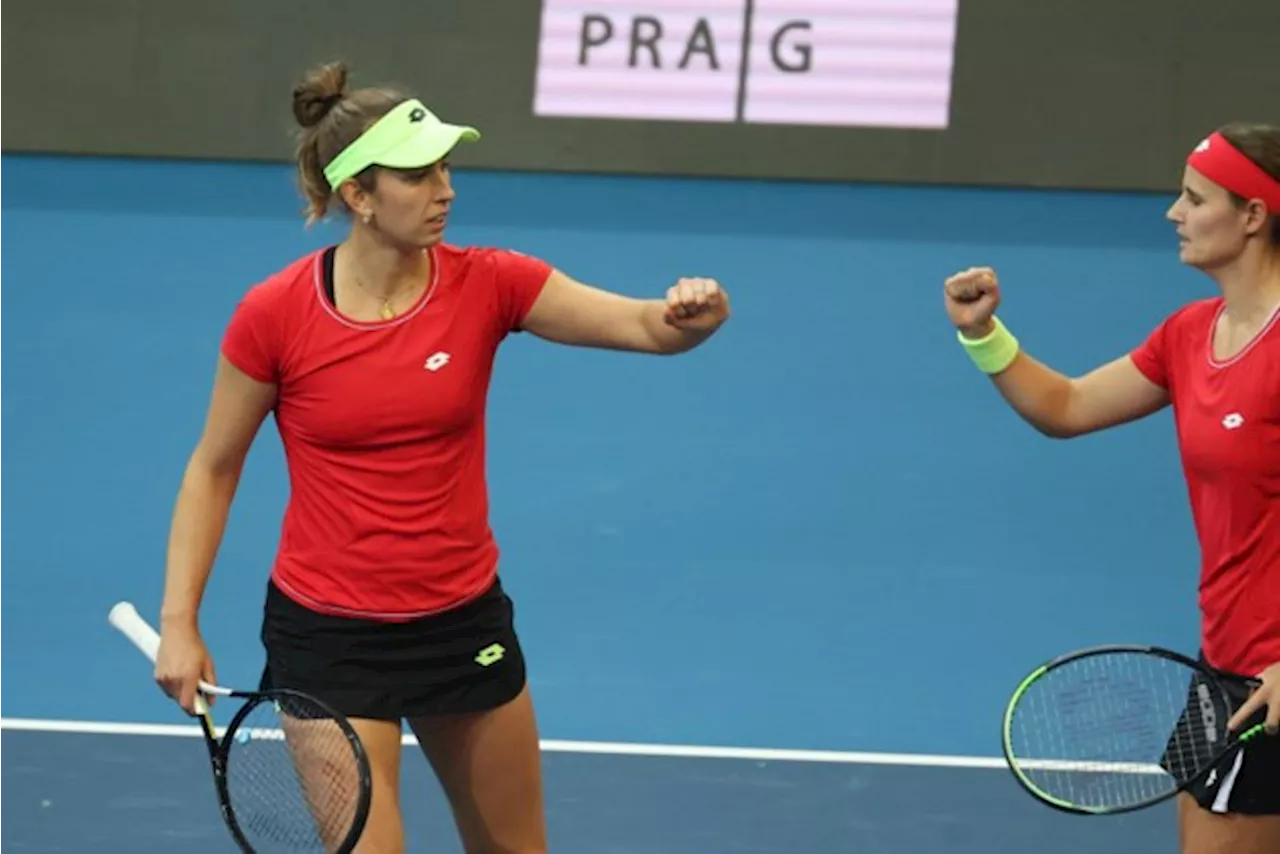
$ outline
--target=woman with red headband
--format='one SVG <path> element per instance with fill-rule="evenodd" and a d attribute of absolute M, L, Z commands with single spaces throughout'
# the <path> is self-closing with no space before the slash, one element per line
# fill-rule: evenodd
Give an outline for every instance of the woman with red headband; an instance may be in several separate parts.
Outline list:
<path fill-rule="evenodd" d="M 1251 741 L 1237 762 L 1193 792 L 1179 796 L 1179 828 L 1183 854 L 1280 852 L 1280 659 L 1280 127 L 1232 123 L 1197 144 L 1185 166 L 1181 193 L 1167 212 L 1180 240 L 1180 260 L 1212 277 L 1221 293 L 1189 304 L 1172 313 L 1133 351 L 1080 377 L 1068 377 L 1033 359 L 995 315 L 1001 296 L 996 274 L 991 268 L 970 268 L 945 280 L 944 304 L 965 351 L 1022 418 L 1047 436 L 1067 439 L 1138 419 L 1171 405 L 1201 556 L 1200 601 L 1202 658 L 1224 672 L 1261 676 L 1262 687 L 1241 702 L 1228 726 L 1235 730 L 1251 717 L 1264 716 L 1270 736 Z"/>

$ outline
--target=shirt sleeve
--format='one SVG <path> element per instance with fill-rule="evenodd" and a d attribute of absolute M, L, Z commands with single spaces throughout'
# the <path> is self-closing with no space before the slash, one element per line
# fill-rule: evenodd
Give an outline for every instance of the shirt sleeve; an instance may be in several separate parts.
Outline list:
<path fill-rule="evenodd" d="M 1176 314 L 1167 318 L 1148 335 L 1146 339 L 1130 352 L 1130 358 L 1138 369 L 1149 381 L 1167 390 L 1170 384 L 1169 358 L 1171 354 L 1172 345 L 1171 340 L 1173 324 Z"/>
<path fill-rule="evenodd" d="M 280 378 L 279 340 L 277 319 L 271 309 L 272 303 L 267 292 L 261 289 L 254 289 L 245 295 L 236 307 L 223 335 L 221 352 L 229 362 L 252 378 L 265 383 L 277 383 Z"/>
<path fill-rule="evenodd" d="M 520 331 L 523 321 L 541 292 L 553 268 L 548 262 L 511 250 L 500 250 L 493 254 L 499 299 L 500 323 L 504 331 Z"/>

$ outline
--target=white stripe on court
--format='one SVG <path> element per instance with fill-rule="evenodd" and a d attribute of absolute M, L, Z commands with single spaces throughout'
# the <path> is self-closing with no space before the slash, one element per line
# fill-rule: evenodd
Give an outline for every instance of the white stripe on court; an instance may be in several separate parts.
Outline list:
<path fill-rule="evenodd" d="M 982 769 L 1004 769 L 1003 759 L 990 757 L 785 749 L 601 742 L 543 739 L 540 746 L 546 752 L 675 758 L 728 759 L 764 762 L 804 762 Z M 12 718 L 0 718 L 0 730 L 27 731 L 54 733 L 178 737 L 200 737 L 201 731 L 197 725 L 170 725 Z M 417 746 L 413 734 L 405 734 L 402 738 L 403 745 Z"/>

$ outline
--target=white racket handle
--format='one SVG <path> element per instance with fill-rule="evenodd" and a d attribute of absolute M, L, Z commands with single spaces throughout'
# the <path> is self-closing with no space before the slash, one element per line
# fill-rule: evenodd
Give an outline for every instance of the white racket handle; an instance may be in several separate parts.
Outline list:
<path fill-rule="evenodd" d="M 112 607 L 108 616 L 109 623 L 127 638 L 154 663 L 157 658 L 160 641 L 160 636 L 156 631 L 140 614 L 132 603 L 123 600 Z M 198 683 L 200 691 L 206 694 L 217 695 L 230 695 L 231 690 L 207 683 L 202 680 Z M 197 695 L 197 706 L 204 705 Z M 203 714 L 205 710 L 201 708 L 197 710 Z"/>

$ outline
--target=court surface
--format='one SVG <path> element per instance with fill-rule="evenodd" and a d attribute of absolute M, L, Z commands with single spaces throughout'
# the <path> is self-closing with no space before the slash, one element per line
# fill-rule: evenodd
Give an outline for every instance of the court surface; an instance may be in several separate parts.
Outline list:
<path fill-rule="evenodd" d="M 1038 358 L 1077 373 L 1130 349 L 1174 306 L 1207 293 L 1210 283 L 1179 267 L 1162 197 L 1094 194 L 460 173 L 451 242 L 505 246 L 541 256 L 580 278 L 636 295 L 658 295 L 679 275 L 715 275 L 732 293 L 734 320 L 706 349 L 673 360 L 571 350 L 516 335 L 500 353 L 490 401 L 489 465 L 493 515 L 544 730 L 551 849 L 560 852 L 959 852 L 965 854 L 1164 851 L 1174 843 L 1171 809 L 1112 819 L 1075 819 L 1041 807 L 1020 792 L 998 759 L 1000 709 L 1027 669 L 1061 650 L 1100 642 L 1145 641 L 1196 651 L 1196 551 L 1168 415 L 1072 443 L 1043 439 L 1010 414 L 958 351 L 939 299 L 941 279 L 966 265 L 995 264 L 1006 292 L 1001 315 Z M 5 325 L 9 560 L 4 566 L 3 847 L 6 852 L 228 852 L 195 731 L 149 680 L 149 665 L 105 623 L 109 607 L 124 598 L 155 614 L 172 497 L 201 422 L 219 335 L 242 290 L 298 255 L 342 234 L 338 224 L 305 231 L 289 169 L 278 166 L 5 157 L 9 318 Z M 201 620 L 223 683 L 252 684 L 261 662 L 256 620 L 288 486 L 272 423 L 250 457 Z M 457 851 L 444 805 L 422 761 L 407 762 L 405 791 L 412 851 Z"/>

